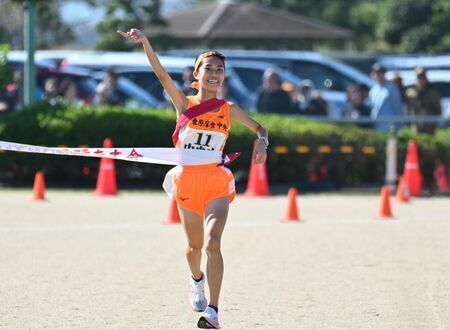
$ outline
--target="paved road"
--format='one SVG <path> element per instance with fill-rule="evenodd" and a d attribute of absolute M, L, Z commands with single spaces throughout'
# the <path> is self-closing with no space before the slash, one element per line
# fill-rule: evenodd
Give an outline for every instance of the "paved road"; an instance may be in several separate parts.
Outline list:
<path fill-rule="evenodd" d="M 448 198 L 415 199 L 408 205 L 392 205 L 396 220 L 376 220 L 379 198 L 372 195 L 365 196 L 324 194 L 299 196 L 302 223 L 280 223 L 286 207 L 286 197 L 247 199 L 239 196 L 232 206 L 223 241 L 225 273 L 220 310 L 222 327 L 228 329 L 450 329 L 450 204 Z M 95 198 L 88 192 L 47 191 L 49 202 L 30 202 L 31 191 L 0 190 L 0 329 L 74 328 L 79 329 L 118 328 L 125 329 L 194 329 L 198 315 L 188 308 L 188 268 L 183 255 L 185 240 L 181 225 L 161 225 L 166 217 L 169 200 L 162 193 L 128 192 L 114 198 Z"/>

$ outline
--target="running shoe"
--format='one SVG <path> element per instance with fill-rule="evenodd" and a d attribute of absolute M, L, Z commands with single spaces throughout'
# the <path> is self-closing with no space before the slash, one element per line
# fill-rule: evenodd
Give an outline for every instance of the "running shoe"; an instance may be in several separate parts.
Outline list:
<path fill-rule="evenodd" d="M 190 299 L 190 303 L 193 310 L 197 312 L 202 312 L 206 309 L 207 305 L 207 301 L 205 295 L 204 286 L 205 288 L 205 276 L 202 272 L 202 277 L 201 281 L 198 282 L 194 280 L 192 276 L 190 278 L 191 286 Z"/>
<path fill-rule="evenodd" d="M 208 306 L 205 310 L 203 314 L 199 319 L 197 324 L 198 328 L 207 329 L 220 329 L 220 327 L 218 319 L 218 315 L 216 311 L 212 308 Z"/>

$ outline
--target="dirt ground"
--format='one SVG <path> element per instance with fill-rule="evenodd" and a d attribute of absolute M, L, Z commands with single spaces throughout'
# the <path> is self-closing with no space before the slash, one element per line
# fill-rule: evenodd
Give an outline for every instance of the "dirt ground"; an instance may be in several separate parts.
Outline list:
<path fill-rule="evenodd" d="M 250 199 L 240 196 L 233 202 L 223 240 L 225 271 L 220 307 L 220 321 L 224 329 L 450 329 L 450 198 L 415 198 L 411 203 L 399 205 L 392 201 L 395 220 L 376 220 L 380 196 L 368 195 L 321 194 L 317 195 L 300 195 L 298 199 L 302 222 L 281 223 L 287 203 L 286 196 Z M 188 267 L 184 257 L 185 239 L 181 225 L 165 225 L 169 202 L 162 192 L 123 192 L 117 197 L 99 198 L 86 191 L 47 191 L 48 202 L 30 202 L 31 190 L 0 190 L 0 329 L 72 328 L 77 329 L 195 329 L 199 314 L 191 311 L 188 305 Z"/>

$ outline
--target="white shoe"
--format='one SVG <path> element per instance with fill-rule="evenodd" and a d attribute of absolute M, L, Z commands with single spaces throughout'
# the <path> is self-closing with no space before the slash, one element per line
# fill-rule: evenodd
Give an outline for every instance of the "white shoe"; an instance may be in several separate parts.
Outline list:
<path fill-rule="evenodd" d="M 202 277 L 201 281 L 197 282 L 193 278 L 191 274 L 190 281 L 191 283 L 190 302 L 192 309 L 197 312 L 201 312 L 205 310 L 207 306 L 207 301 L 205 295 L 204 286 L 205 288 L 205 276 L 202 272 Z"/>
<path fill-rule="evenodd" d="M 207 329 L 220 329 L 220 327 L 218 319 L 218 314 L 213 308 L 209 307 L 207 307 L 204 312 L 200 319 L 199 319 L 197 324 L 198 328 Z"/>

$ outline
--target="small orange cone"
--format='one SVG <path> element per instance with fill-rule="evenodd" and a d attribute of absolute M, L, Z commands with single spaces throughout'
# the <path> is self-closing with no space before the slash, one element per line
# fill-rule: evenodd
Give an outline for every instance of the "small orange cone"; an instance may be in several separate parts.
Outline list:
<path fill-rule="evenodd" d="M 252 160 L 250 169 L 248 182 L 246 192 L 245 190 L 244 196 L 248 197 L 265 196 L 271 195 L 270 194 L 266 165 L 266 163 L 254 164 Z M 254 148 L 256 144 L 255 142 Z"/>
<path fill-rule="evenodd" d="M 393 216 L 391 211 L 390 200 L 390 191 L 388 186 L 383 186 L 381 192 L 381 201 L 379 211 L 378 218 L 382 219 L 385 218 L 392 218 Z"/>
<path fill-rule="evenodd" d="M 180 224 L 181 222 L 176 200 L 172 199 L 170 201 L 169 210 L 166 222 L 163 224 Z"/>
<path fill-rule="evenodd" d="M 286 211 L 285 217 L 282 221 L 299 221 L 301 220 L 299 214 L 297 204 L 297 189 L 295 188 L 290 188 L 288 192 L 288 205 Z"/>
<path fill-rule="evenodd" d="M 434 173 L 435 186 L 439 191 L 444 192 L 448 191 L 449 187 L 449 184 L 447 176 L 446 169 L 443 163 L 442 162 L 438 162 L 435 168 Z"/>
<path fill-rule="evenodd" d="M 404 179 L 402 175 L 399 179 L 398 187 L 397 188 L 396 199 L 398 202 L 402 202 L 405 203 L 409 202 L 409 198 L 410 198 L 408 185 L 406 181 Z"/>
<path fill-rule="evenodd" d="M 268 183 L 267 172 L 265 163 L 255 164 L 252 163 L 250 170 L 248 183 L 247 188 L 244 194 L 247 197 L 266 196 L 270 195 L 270 192 Z"/>
<path fill-rule="evenodd" d="M 45 195 L 45 184 L 44 173 L 40 171 L 38 171 L 35 176 L 35 178 L 33 188 L 33 195 L 32 199 L 35 200 L 46 200 Z"/>
<path fill-rule="evenodd" d="M 422 193 L 422 185 L 423 177 L 421 173 L 419 161 L 418 150 L 416 142 L 414 140 L 410 140 L 408 143 L 407 153 L 405 163 L 403 175 L 404 180 L 408 185 L 409 191 L 411 196 L 420 196 Z"/>
<path fill-rule="evenodd" d="M 99 196 L 112 195 L 117 195 L 118 193 L 117 189 L 115 168 L 113 159 L 103 158 L 100 161 L 100 165 L 99 172 L 97 180 L 96 189 L 94 194 Z M 105 148 L 112 148 L 113 146 L 112 142 L 110 138 L 105 138 L 103 146 Z"/>

